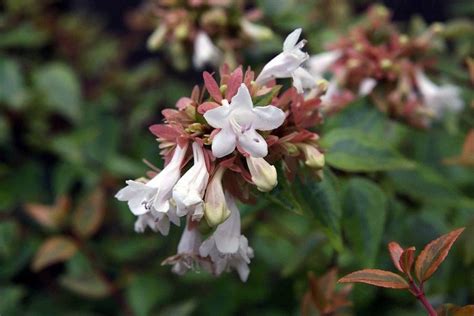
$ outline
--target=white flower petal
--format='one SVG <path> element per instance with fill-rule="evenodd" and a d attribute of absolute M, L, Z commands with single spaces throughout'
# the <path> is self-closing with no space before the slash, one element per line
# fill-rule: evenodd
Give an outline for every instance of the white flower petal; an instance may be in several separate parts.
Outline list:
<path fill-rule="evenodd" d="M 255 107 L 252 111 L 256 114 L 256 118 L 252 124 L 253 128 L 264 131 L 269 131 L 277 128 L 281 126 L 285 119 L 285 113 L 281 109 L 277 107 L 272 105 L 260 107 Z"/>
<path fill-rule="evenodd" d="M 230 112 L 230 110 L 229 106 L 223 105 L 222 106 L 209 110 L 204 113 L 204 117 L 208 124 L 215 128 L 224 128 L 227 124 L 227 118 Z"/>
<path fill-rule="evenodd" d="M 217 249 L 222 253 L 235 253 L 239 250 L 240 238 L 241 233 L 240 230 L 241 226 L 240 219 L 240 214 L 232 198 L 229 198 L 227 203 L 231 213 L 228 219 L 218 226 L 214 233 L 216 245 Z"/>
<path fill-rule="evenodd" d="M 292 74 L 293 82 L 293 86 L 297 89 L 298 93 L 303 93 L 305 89 L 311 89 L 316 87 L 316 81 L 314 77 L 305 69 L 301 67 L 298 67 Z"/>
<path fill-rule="evenodd" d="M 268 153 L 268 146 L 264 138 L 257 132 L 253 129 L 250 129 L 238 136 L 238 141 L 241 147 L 248 153 L 253 157 L 258 158 L 265 157 Z"/>
<path fill-rule="evenodd" d="M 204 67 L 204 66 L 208 64 L 216 66 L 219 65 L 222 58 L 222 53 L 212 42 L 208 35 L 205 32 L 201 31 L 197 34 L 194 44 L 194 48 L 193 63 L 196 69 L 200 69 Z"/>
<path fill-rule="evenodd" d="M 296 29 L 286 37 L 286 38 L 283 45 L 283 51 L 289 51 L 293 49 L 295 47 L 302 32 L 302 30 L 303 29 L 300 28 Z"/>
<path fill-rule="evenodd" d="M 316 80 L 323 78 L 323 74 L 341 57 L 342 53 L 341 51 L 336 50 L 334 51 L 330 51 L 311 56 L 306 64 L 309 68 L 309 72 L 314 76 Z"/>
<path fill-rule="evenodd" d="M 236 146 L 237 138 L 231 128 L 224 128 L 215 135 L 212 141 L 212 152 L 215 157 L 220 158 L 225 156 L 233 152 Z"/>
<path fill-rule="evenodd" d="M 377 82 L 375 79 L 371 78 L 366 78 L 360 83 L 359 90 L 359 95 L 361 96 L 365 96 L 371 93 L 372 91 L 375 87 L 377 83 Z"/>
<path fill-rule="evenodd" d="M 238 108 L 245 109 L 252 109 L 253 107 L 253 103 L 248 89 L 244 83 L 242 83 L 238 90 L 237 94 L 233 97 L 230 104 L 230 109 L 234 110 Z"/>

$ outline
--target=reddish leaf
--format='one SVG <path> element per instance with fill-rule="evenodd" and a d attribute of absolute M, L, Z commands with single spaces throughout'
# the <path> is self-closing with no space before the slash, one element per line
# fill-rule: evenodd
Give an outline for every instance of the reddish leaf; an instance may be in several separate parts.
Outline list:
<path fill-rule="evenodd" d="M 201 104 L 200 104 L 197 109 L 198 113 L 202 114 L 202 115 L 209 110 L 216 108 L 220 106 L 218 103 L 212 102 L 205 102 Z"/>
<path fill-rule="evenodd" d="M 222 101 L 222 94 L 219 87 L 217 83 L 210 73 L 204 71 L 203 76 L 205 86 L 207 90 L 211 96 L 216 102 L 221 103 Z"/>
<path fill-rule="evenodd" d="M 176 138 L 180 136 L 180 132 L 177 130 L 173 128 L 168 125 L 162 124 L 154 124 L 149 127 L 149 130 L 156 136 L 164 139 L 171 140 Z"/>
<path fill-rule="evenodd" d="M 74 212 L 72 225 L 74 230 L 77 235 L 84 237 L 88 237 L 92 235 L 99 229 L 105 215 L 105 206 L 104 195 L 101 189 L 97 187 L 97 189 L 84 199 L 83 199 Z"/>
<path fill-rule="evenodd" d="M 365 269 L 358 271 L 354 272 L 340 279 L 338 282 L 345 283 L 363 283 L 380 287 L 398 289 L 406 289 L 410 287 L 406 280 L 399 275 L 389 271 L 380 270 L 376 269 Z"/>
<path fill-rule="evenodd" d="M 226 100 L 230 100 L 236 94 L 242 82 L 243 78 L 243 74 L 241 66 L 234 70 L 234 71 L 229 78 L 227 82 Z"/>
<path fill-rule="evenodd" d="M 404 250 L 400 258 L 399 264 L 400 264 L 402 270 L 409 276 L 410 280 L 412 279 L 411 275 L 411 271 L 414 261 L 415 257 L 414 255 L 415 251 L 415 247 L 411 247 Z"/>
<path fill-rule="evenodd" d="M 438 308 L 437 311 L 438 316 L 473 316 L 474 314 L 474 305 L 467 305 L 463 307 L 461 307 L 451 304 L 444 304 L 444 305 Z"/>
<path fill-rule="evenodd" d="M 461 228 L 456 230 L 442 236 L 430 242 L 423 250 L 418 257 L 416 261 L 415 268 L 416 275 L 419 281 L 423 282 L 430 278 L 444 260 L 448 254 L 453 244 L 460 235 L 464 230 L 466 228 Z"/>
<path fill-rule="evenodd" d="M 401 272 L 403 272 L 403 271 L 400 265 L 400 258 L 403 252 L 403 248 L 396 242 L 390 242 L 388 245 L 388 249 L 393 263 L 397 269 Z"/>
<path fill-rule="evenodd" d="M 73 240 L 67 237 L 61 236 L 56 236 L 48 239 L 43 243 L 37 251 L 34 258 L 32 263 L 32 267 L 34 271 L 38 271 L 52 264 L 65 261 L 72 257 L 77 251 L 77 247 Z"/>
<path fill-rule="evenodd" d="M 193 100 L 190 98 L 186 97 L 182 97 L 177 101 L 176 106 L 179 110 L 183 110 L 187 108 L 189 106 L 193 104 Z"/>
<path fill-rule="evenodd" d="M 29 203 L 24 206 L 27 213 L 41 225 L 48 228 L 59 228 L 63 224 L 67 214 L 70 208 L 70 202 L 69 197 L 63 196 L 58 198 L 53 206 Z"/>

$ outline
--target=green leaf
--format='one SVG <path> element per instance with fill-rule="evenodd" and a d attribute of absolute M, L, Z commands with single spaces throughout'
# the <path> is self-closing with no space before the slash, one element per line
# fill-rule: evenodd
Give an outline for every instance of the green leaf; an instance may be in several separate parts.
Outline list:
<path fill-rule="evenodd" d="M 71 291 L 83 296 L 91 298 L 102 298 L 108 296 L 110 292 L 110 288 L 109 287 L 102 278 L 93 272 L 89 272 L 78 276 L 70 275 L 65 275 L 59 278 L 60 284 Z"/>
<path fill-rule="evenodd" d="M 126 295 L 129 303 L 134 312 L 138 316 L 145 316 L 149 315 L 153 308 L 158 302 L 163 301 L 171 294 L 171 289 L 168 284 L 160 280 L 159 282 L 155 276 L 151 275 L 141 275 L 134 278 L 127 289 Z"/>
<path fill-rule="evenodd" d="M 24 297 L 26 293 L 25 289 L 19 286 L 2 286 L 0 291 L 2 298 L 0 301 L 0 315 L 18 315 L 22 314 L 19 311 L 22 305 L 21 301 L 23 297 Z"/>
<path fill-rule="evenodd" d="M 48 106 L 74 121 L 78 121 L 81 116 L 80 108 L 82 103 L 81 96 L 80 85 L 78 79 L 72 69 L 67 66 L 67 65 L 59 63 L 54 63 L 42 67 L 35 71 L 33 77 L 34 85 L 45 101 Z"/>
<path fill-rule="evenodd" d="M 24 79 L 21 72 L 20 66 L 17 62 L 12 59 L 0 58 L 0 102 L 5 102 L 10 107 L 16 109 L 20 108 L 24 103 L 26 99 L 26 93 L 24 85 Z"/>
<path fill-rule="evenodd" d="M 389 172 L 388 175 L 395 185 L 397 191 L 408 195 L 417 200 L 431 202 L 437 201 L 436 202 L 450 205 L 459 203 L 462 197 L 453 185 L 437 172 L 435 170 L 419 164 L 416 169 L 408 171 L 401 170 Z"/>
<path fill-rule="evenodd" d="M 390 147 L 378 138 L 373 137 L 356 129 L 345 128 L 343 129 L 336 129 L 331 131 L 321 139 L 321 144 L 326 150 L 325 155 L 327 164 L 335 168 L 350 172 L 362 172 L 381 171 L 414 168 L 414 163 L 406 159 L 394 149 Z"/>
<path fill-rule="evenodd" d="M 30 23 L 24 23 L 11 29 L 6 31 L 2 28 L 2 35 L 0 38 L 0 47 L 3 48 L 19 47 L 24 48 L 33 48 L 41 46 L 47 41 L 48 35 L 44 32 L 36 28 Z"/>
<path fill-rule="evenodd" d="M 342 225 L 349 244 L 353 247 L 353 252 L 359 263 L 363 266 L 369 267 L 373 266 L 382 239 L 387 207 L 387 201 L 384 192 L 374 183 L 366 179 L 360 178 L 352 178 L 347 184 L 343 193 L 342 201 L 343 207 Z"/>
<path fill-rule="evenodd" d="M 322 230 L 326 233 L 333 247 L 338 250 L 342 249 L 341 231 L 340 220 L 342 211 L 340 201 L 337 192 L 337 178 L 327 169 L 325 169 L 324 176 L 324 180 L 319 182 L 314 177 L 308 176 L 301 180 L 297 178 L 293 184 L 293 193 L 297 198 L 300 205 L 305 209 L 307 213 L 313 214 L 321 226 Z"/>
<path fill-rule="evenodd" d="M 254 106 L 266 106 L 270 104 L 274 96 L 278 93 L 282 86 L 278 85 L 276 85 L 267 93 L 263 95 L 255 97 L 254 100 Z"/>

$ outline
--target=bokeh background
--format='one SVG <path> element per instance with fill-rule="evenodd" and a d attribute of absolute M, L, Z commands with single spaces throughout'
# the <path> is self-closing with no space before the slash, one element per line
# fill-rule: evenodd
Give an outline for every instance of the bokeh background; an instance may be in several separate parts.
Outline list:
<path fill-rule="evenodd" d="M 379 183 L 388 196 L 386 206 L 367 215 L 377 218 L 372 235 L 358 244 L 349 242 L 337 259 L 318 222 L 310 216 L 294 214 L 265 199 L 256 205 L 242 206 L 243 228 L 256 252 L 248 282 L 243 284 L 233 272 L 216 279 L 204 273 L 190 273 L 182 278 L 174 275 L 160 261 L 175 253 L 180 231 L 173 228 L 167 239 L 155 233 L 136 234 L 133 230 L 134 217 L 125 205 L 112 198 L 126 179 L 138 177 L 149 170 L 142 158 L 161 166 L 157 144 L 146 127 L 161 120 L 161 109 L 173 106 L 180 97 L 189 95 L 193 85 L 201 83 L 201 74 L 190 67 L 177 67 L 172 53 L 147 51 L 146 43 L 151 31 L 137 24 L 135 15 L 142 3 L 130 0 L 1 0 L 0 5 L 0 312 L 1 316 L 24 315 L 297 315 L 307 285 L 307 272 L 322 274 L 337 263 L 347 272 L 364 267 L 391 267 L 384 245 L 391 240 L 418 247 L 437 236 L 459 226 L 470 227 L 428 289 L 433 304 L 450 302 L 462 305 L 474 301 L 474 251 L 472 247 L 474 210 L 474 174 L 472 169 L 442 164 L 442 159 L 459 155 L 468 128 L 474 126 L 472 112 L 459 120 L 450 120 L 436 125 L 427 133 L 390 120 L 371 108 L 360 105 L 329 122 L 326 128 L 337 125 L 355 126 L 376 136 L 377 128 L 392 128 L 395 134 L 391 141 L 408 157 L 420 163 L 416 172 L 399 171 L 363 175 Z M 282 39 L 296 27 L 303 27 L 312 54 L 322 51 L 325 43 L 346 31 L 374 1 L 324 0 L 263 0 L 244 2 L 245 10 L 259 8 L 263 15 L 259 22 L 271 28 L 276 35 L 269 41 L 255 43 L 241 51 L 246 64 L 259 68 L 280 49 Z M 457 84 L 469 82 L 464 59 L 472 54 L 474 5 L 471 0 L 391 0 L 383 3 L 393 11 L 393 19 L 406 29 L 410 23 L 446 22 L 451 36 L 439 66 Z M 424 313 L 408 293 L 381 290 L 362 285 L 355 288 L 352 295 L 354 315 L 420 315 Z M 337 195 L 326 197 L 301 191 L 312 208 L 331 208 L 342 198 Z M 365 235 L 364 218 L 342 221 L 342 238 Z M 343 200 L 338 207 L 342 213 L 357 201 Z M 463 94 L 467 104 L 473 94 L 468 85 Z M 343 172 L 336 177 L 348 177 Z"/>

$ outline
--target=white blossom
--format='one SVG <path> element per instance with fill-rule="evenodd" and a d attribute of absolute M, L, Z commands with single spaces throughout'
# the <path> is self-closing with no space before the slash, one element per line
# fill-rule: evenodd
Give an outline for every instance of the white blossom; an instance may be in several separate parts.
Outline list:
<path fill-rule="evenodd" d="M 306 40 L 302 40 L 298 42 L 302 29 L 298 28 L 288 35 L 283 44 L 283 51 L 266 64 L 259 75 L 256 79 L 256 83 L 262 85 L 275 78 L 288 78 L 292 77 L 294 86 L 296 87 L 299 93 L 302 93 L 304 88 L 308 87 L 311 88 L 314 84 L 315 80 L 311 80 L 311 75 L 303 68 L 301 66 L 309 57 L 309 55 L 301 50 L 306 43 Z"/>
<path fill-rule="evenodd" d="M 373 78 L 366 78 L 360 83 L 359 87 L 359 91 L 358 92 L 359 96 L 365 96 L 371 93 L 377 84 L 377 81 Z"/>
<path fill-rule="evenodd" d="M 194 47 L 193 62 L 195 68 L 200 69 L 204 68 L 204 66 L 209 65 L 218 66 L 220 63 L 223 57 L 221 50 L 214 45 L 208 35 L 204 31 L 199 31 L 196 36 L 194 43 Z"/>
<path fill-rule="evenodd" d="M 462 110 L 464 106 L 464 104 L 460 96 L 460 91 L 458 87 L 448 84 L 439 86 L 434 83 L 421 71 L 417 70 L 415 75 L 418 88 L 423 99 L 425 106 L 432 110 L 434 115 L 439 118 L 447 112 L 458 112 Z"/>
<path fill-rule="evenodd" d="M 175 273 L 179 275 L 184 275 L 187 271 L 203 269 L 210 272 L 210 263 L 204 260 L 200 257 L 199 250 L 202 241 L 202 237 L 196 224 L 195 224 L 188 218 L 186 227 L 184 229 L 180 241 L 178 245 L 177 254 L 164 260 L 162 265 L 167 264 L 173 265 L 172 270 Z"/>
<path fill-rule="evenodd" d="M 247 238 L 241 234 L 240 214 L 232 197 L 227 194 L 227 204 L 231 212 L 230 217 L 216 228 L 212 236 L 203 242 L 199 250 L 201 257 L 208 257 L 212 260 L 214 274 L 219 275 L 223 272 L 233 269 L 237 270 L 240 278 L 244 283 L 247 279 L 250 271 L 248 265 L 251 259 L 254 255 L 253 249 L 249 247 Z"/>
<path fill-rule="evenodd" d="M 195 142 L 192 146 L 193 150 L 193 154 L 194 164 L 178 181 L 174 187 L 172 195 L 177 207 L 177 215 L 180 216 L 191 214 L 193 219 L 197 221 L 201 219 L 204 213 L 203 210 L 203 196 L 208 182 L 209 176 L 205 161 L 203 149 Z"/>
<path fill-rule="evenodd" d="M 176 208 L 171 206 L 167 213 L 152 211 L 138 216 L 138 218 L 135 223 L 134 228 L 137 233 L 143 233 L 146 229 L 148 227 L 155 232 L 159 231 L 162 235 L 167 236 L 169 232 L 171 222 L 177 226 L 180 226 L 180 220 L 176 213 Z"/>
<path fill-rule="evenodd" d="M 310 74 L 317 80 L 323 79 L 324 73 L 328 71 L 331 66 L 341 57 L 342 53 L 338 50 L 333 50 L 335 51 L 330 51 L 314 55 L 309 58 L 307 62 L 308 69 Z"/>
<path fill-rule="evenodd" d="M 170 208 L 169 200 L 172 196 L 172 190 L 180 176 L 180 168 L 186 153 L 187 145 L 182 148 L 177 146 L 171 160 L 160 173 L 146 183 L 132 180 L 126 180 L 127 186 L 120 190 L 115 196 L 119 201 L 127 201 L 130 209 L 133 214 L 139 216 L 147 213 L 151 211 L 167 213 Z"/>
<path fill-rule="evenodd" d="M 222 106 L 213 109 L 206 112 L 204 117 L 210 126 L 221 129 L 214 137 L 212 141 L 212 151 L 214 156 L 219 158 L 227 155 L 233 152 L 237 145 L 238 145 L 249 154 L 254 157 L 263 157 L 267 155 L 268 149 L 266 141 L 256 130 L 267 131 L 278 128 L 283 122 L 285 118 L 284 112 L 280 109 L 272 105 L 254 107 L 250 94 L 245 84 L 242 84 L 229 104 L 227 100 L 223 100 Z"/>

